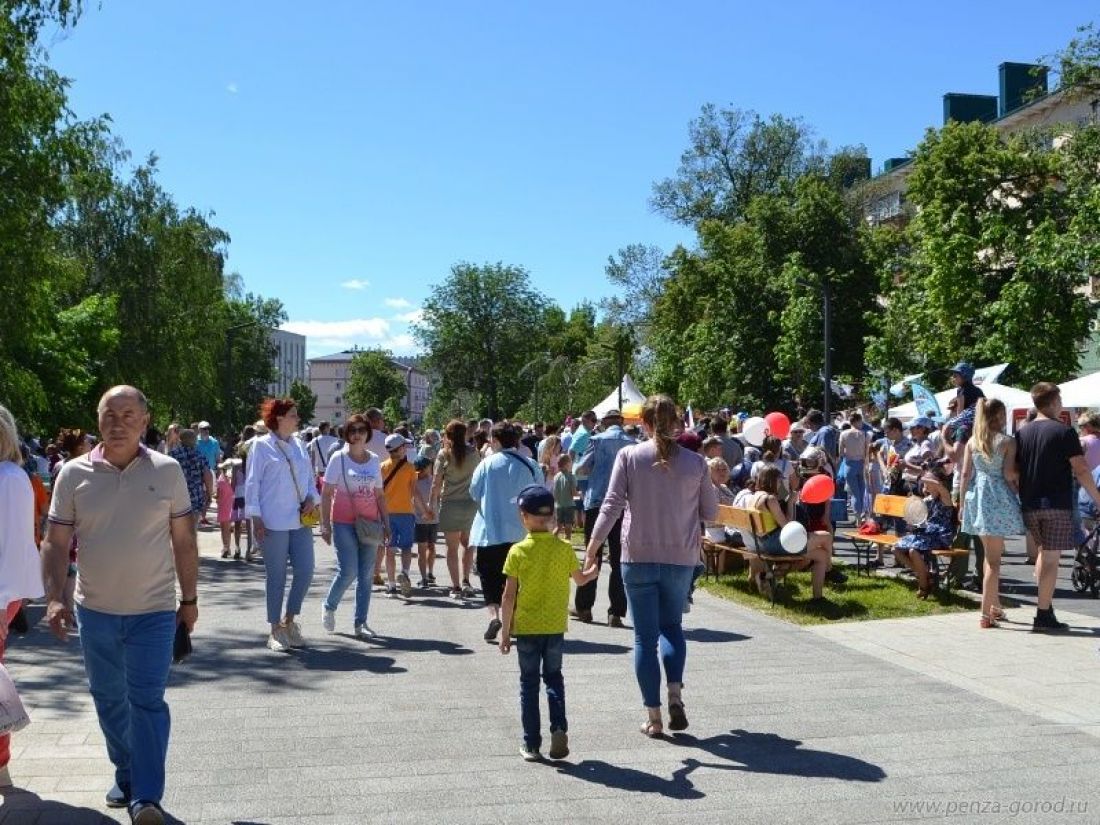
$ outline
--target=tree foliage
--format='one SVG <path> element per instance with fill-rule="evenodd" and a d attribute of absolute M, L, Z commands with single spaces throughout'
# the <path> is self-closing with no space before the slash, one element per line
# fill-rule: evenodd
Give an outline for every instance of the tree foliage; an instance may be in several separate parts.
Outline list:
<path fill-rule="evenodd" d="M 307 426 L 311 424 L 314 418 L 316 405 L 318 399 L 316 395 L 307 384 L 295 379 L 288 390 L 289 397 L 294 399 L 301 426 Z"/>
<path fill-rule="evenodd" d="M 427 353 L 427 368 L 440 379 L 435 391 L 443 401 L 455 399 L 460 391 L 468 390 L 478 395 L 480 408 L 493 420 L 515 412 L 529 396 L 527 381 L 520 378 L 520 372 L 533 354 L 544 350 L 546 339 L 545 313 L 550 302 L 531 285 L 529 273 L 524 268 L 500 263 L 479 265 L 460 263 L 454 266 L 447 280 L 432 289 L 430 298 L 423 305 L 423 320 L 414 326 L 414 334 Z"/>
<path fill-rule="evenodd" d="M 362 413 L 371 407 L 384 408 L 388 402 L 394 400 L 400 405 L 406 393 L 406 380 L 393 364 L 392 353 L 384 349 L 376 348 L 358 351 L 353 358 L 350 365 L 344 395 L 346 406 L 355 413 Z"/>

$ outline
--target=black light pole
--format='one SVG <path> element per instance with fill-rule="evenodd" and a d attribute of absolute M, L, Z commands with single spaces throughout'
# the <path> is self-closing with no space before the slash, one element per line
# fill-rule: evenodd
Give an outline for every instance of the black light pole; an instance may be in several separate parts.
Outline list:
<path fill-rule="evenodd" d="M 832 310 L 831 303 L 832 298 L 831 293 L 830 283 L 827 277 L 822 281 L 823 301 L 823 326 L 824 348 L 824 393 L 823 412 L 826 424 L 831 424 L 831 394 L 832 372 L 831 335 L 831 314 Z"/>
<path fill-rule="evenodd" d="M 234 337 L 237 332 L 243 329 L 257 325 L 257 321 L 253 320 L 229 327 L 226 331 L 226 343 L 225 366 L 226 381 L 225 386 L 225 414 L 227 431 L 226 435 L 232 435 L 235 431 L 235 424 L 232 410 L 233 404 L 232 389 L 233 385 L 232 374 L 232 346 Z"/>

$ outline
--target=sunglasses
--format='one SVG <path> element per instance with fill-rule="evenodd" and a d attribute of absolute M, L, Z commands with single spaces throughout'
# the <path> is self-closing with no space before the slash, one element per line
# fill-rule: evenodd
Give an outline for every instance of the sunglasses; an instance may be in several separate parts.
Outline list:
<path fill-rule="evenodd" d="M 368 431 L 368 427 L 357 426 L 359 427 L 349 427 L 347 430 L 347 434 L 351 435 L 360 434 L 364 434 Z"/>

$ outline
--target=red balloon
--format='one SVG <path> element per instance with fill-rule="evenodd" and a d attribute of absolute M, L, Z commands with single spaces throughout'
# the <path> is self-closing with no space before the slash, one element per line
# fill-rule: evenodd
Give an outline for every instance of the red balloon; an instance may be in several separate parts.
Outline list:
<path fill-rule="evenodd" d="M 790 419 L 784 414 L 780 412 L 773 412 L 768 414 L 764 418 L 768 425 L 771 435 L 780 439 L 784 439 L 789 436 L 791 424 Z"/>
<path fill-rule="evenodd" d="M 832 498 L 835 491 L 835 485 L 833 479 L 825 474 L 818 474 L 807 480 L 802 486 L 800 497 L 803 502 L 809 504 L 821 504 L 827 502 Z"/>

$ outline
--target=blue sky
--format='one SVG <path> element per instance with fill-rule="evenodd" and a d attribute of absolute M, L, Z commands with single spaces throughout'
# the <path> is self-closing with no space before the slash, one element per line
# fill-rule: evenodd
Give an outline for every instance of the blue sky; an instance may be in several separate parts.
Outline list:
<path fill-rule="evenodd" d="M 886 157 L 905 154 L 941 117 L 944 91 L 996 94 L 999 62 L 1033 60 L 1062 46 L 1096 8 L 1086 2 L 926 2 L 903 7 L 873 2 L 522 2 L 289 2 L 104 0 L 51 48 L 52 64 L 72 79 L 71 102 L 81 116 L 110 113 L 118 134 L 137 159 L 154 150 L 160 156 L 161 180 L 181 204 L 216 212 L 215 222 L 232 234 L 229 265 L 242 274 L 248 289 L 283 300 L 294 330 L 308 333 L 310 356 L 356 344 L 414 351 L 407 322 L 455 261 L 499 261 L 527 266 L 537 287 L 566 307 L 610 293 L 602 271 L 608 254 L 639 241 L 669 250 L 693 236 L 649 211 L 651 182 L 673 173 L 686 143 L 687 124 L 705 102 L 803 117 L 829 144 L 866 144 L 877 170 Z"/>

